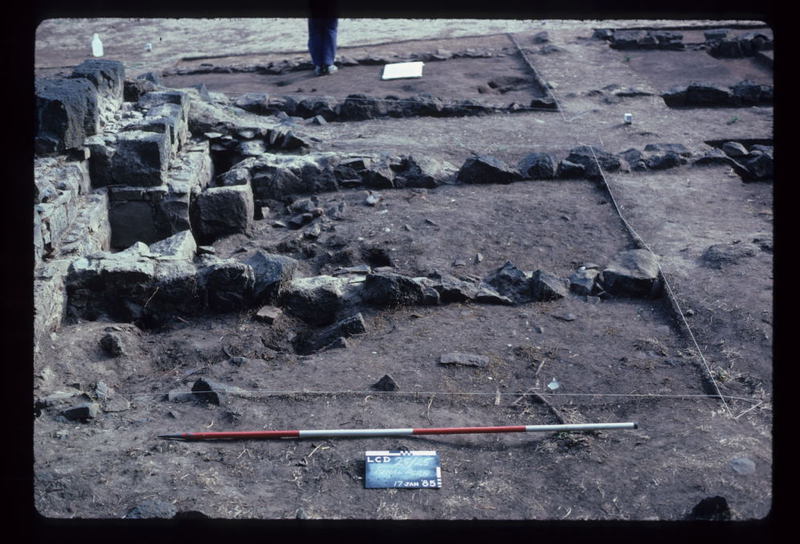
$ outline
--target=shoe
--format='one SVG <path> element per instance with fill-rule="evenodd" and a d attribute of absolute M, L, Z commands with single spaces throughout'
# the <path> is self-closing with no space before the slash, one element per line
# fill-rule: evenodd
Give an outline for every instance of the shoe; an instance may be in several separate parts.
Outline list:
<path fill-rule="evenodd" d="M 317 76 L 325 75 L 327 72 L 327 68 L 322 66 L 315 66 L 314 69 L 314 74 Z"/>
<path fill-rule="evenodd" d="M 338 69 L 335 65 L 328 65 L 326 69 L 326 73 L 330 74 L 334 73 L 339 70 Z"/>

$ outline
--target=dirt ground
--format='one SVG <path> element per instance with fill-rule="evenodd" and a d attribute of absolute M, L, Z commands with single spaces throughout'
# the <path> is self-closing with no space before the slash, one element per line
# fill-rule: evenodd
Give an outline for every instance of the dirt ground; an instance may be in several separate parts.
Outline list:
<path fill-rule="evenodd" d="M 434 189 L 384 190 L 379 206 L 363 206 L 364 190 L 318 195 L 322 203 L 348 202 L 345 217 L 315 241 L 301 240 L 301 233 L 271 226 L 287 214 L 276 208 L 248 236 L 236 235 L 214 243 L 218 256 L 244 257 L 260 248 L 302 258 L 302 275 L 329 273 L 335 268 L 324 256 L 333 249 L 360 265 L 371 248 L 381 248 L 399 274 L 422 275 L 437 271 L 483 278 L 509 260 L 523 270 L 544 269 L 564 278 L 584 262 L 605 265 L 616 252 L 635 246 L 613 203 L 656 255 L 692 334 L 664 297 L 654 300 L 612 298 L 600 301 L 572 295 L 556 302 L 501 306 L 462 303 L 363 312 L 368 332 L 348 340 L 348 347 L 302 356 L 293 352 L 290 338 L 303 327 L 286 316 L 271 326 L 254 320 L 251 312 L 176 321 L 163 329 L 146 331 L 126 323 L 84 322 L 63 325 L 33 358 L 35 397 L 58 391 L 89 391 L 100 380 L 112 388 L 102 415 L 88 423 L 70 423 L 45 410 L 34 421 L 34 503 L 39 515 L 49 519 L 122 518 L 147 501 L 162 501 L 179 513 L 225 519 L 424 520 L 683 520 L 703 498 L 725 497 L 733 520 L 761 520 L 771 512 L 773 496 L 772 386 L 773 182 L 745 183 L 728 167 L 683 165 L 666 171 L 606 174 L 609 191 L 589 180 L 528 181 L 504 185 L 447 185 Z M 773 108 L 669 109 L 657 93 L 696 79 L 730 86 L 746 78 L 771 85 L 771 70 L 746 59 L 716 60 L 703 51 L 617 51 L 592 36 L 592 26 L 548 26 L 548 39 L 559 50 L 544 55 L 532 38 L 542 27 L 514 33 L 562 109 L 476 117 L 385 119 L 307 127 L 331 151 L 426 155 L 460 165 L 475 151 L 515 164 L 531 151 L 551 151 L 563 158 L 575 145 L 593 145 L 613 153 L 652 143 L 682 143 L 697 157 L 709 149 L 706 140 L 772 139 Z M 495 59 L 458 59 L 427 63 L 421 80 L 381 82 L 378 66 L 345 67 L 330 77 L 208 74 L 167 78 L 176 87 L 202 83 L 219 92 L 313 93 L 341 98 L 355 92 L 377 95 L 426 92 L 452 98 L 489 99 L 478 87 L 497 77 L 532 77 L 526 65 L 513 55 Z M 159 434 L 189 431 L 536 424 L 564 422 L 637 421 L 638 430 L 566 434 L 455 435 L 444 437 L 175 443 L 157 438 Z M 442 489 L 364 489 L 364 451 L 404 448 L 438 451 L 444 479 Z M 249 396 L 228 396 L 219 406 L 164 401 L 167 392 L 188 389 L 200 375 L 248 390 Z M 505 34 L 486 37 L 417 40 L 412 45 L 420 50 L 462 50 L 479 42 L 502 49 L 512 43 Z M 713 269 L 702 258 L 711 244 L 750 243 L 760 239 L 759 251 Z M 439 355 L 452 351 L 477 353 L 491 358 L 485 369 L 437 365 Z M 124 355 L 109 358 L 98 343 L 109 326 L 124 338 Z M 258 53 L 197 61 L 219 65 L 255 65 L 269 57 Z M 370 386 L 387 373 L 400 385 L 396 392 L 374 391 Z M 636 88 L 651 94 L 621 98 L 611 95 L 611 85 Z M 396 43 L 362 48 L 375 56 L 399 51 Z M 490 98 L 520 102 L 525 89 Z M 708 369 L 725 397 L 724 404 L 709 387 Z M 545 387 L 554 378 L 562 385 L 554 392 Z M 632 125 L 621 122 L 626 111 L 634 114 Z M 703 34 L 686 33 L 688 43 Z"/>

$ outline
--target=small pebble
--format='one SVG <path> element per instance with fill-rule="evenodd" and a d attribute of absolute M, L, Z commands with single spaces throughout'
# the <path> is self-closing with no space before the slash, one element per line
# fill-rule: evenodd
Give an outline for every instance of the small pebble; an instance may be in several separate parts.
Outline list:
<path fill-rule="evenodd" d="M 755 473 L 756 469 L 755 462 L 748 458 L 743 457 L 739 458 L 735 458 L 730 461 L 730 465 L 733 470 L 737 473 L 743 475 L 749 475 Z"/>

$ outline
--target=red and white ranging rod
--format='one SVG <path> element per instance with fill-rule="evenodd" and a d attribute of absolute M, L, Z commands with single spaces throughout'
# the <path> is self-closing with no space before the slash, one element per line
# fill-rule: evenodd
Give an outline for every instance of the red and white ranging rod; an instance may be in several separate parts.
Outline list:
<path fill-rule="evenodd" d="M 614 430 L 637 429 L 639 424 L 633 422 L 623 422 L 619 423 L 599 423 L 577 424 L 498 426 L 466 427 L 412 428 L 360 429 L 286 430 L 248 431 L 232 431 L 181 433 L 160 435 L 159 438 L 182 440 L 211 440 L 226 439 L 231 440 L 256 439 L 297 438 L 332 438 L 355 437 L 378 437 L 491 433 L 534 432 L 561 432 L 603 430 Z"/>

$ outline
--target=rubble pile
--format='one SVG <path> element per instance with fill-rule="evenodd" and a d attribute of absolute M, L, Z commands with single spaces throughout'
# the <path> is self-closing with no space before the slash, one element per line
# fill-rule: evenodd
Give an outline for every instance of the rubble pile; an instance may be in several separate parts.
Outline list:
<path fill-rule="evenodd" d="M 736 107 L 773 106 L 773 86 L 760 84 L 746 80 L 729 87 L 712 84 L 695 82 L 685 86 L 674 87 L 661 95 L 666 105 L 675 108 L 702 107 Z"/>
<path fill-rule="evenodd" d="M 758 55 L 760 51 L 772 50 L 774 46 L 773 40 L 767 34 L 760 32 L 750 32 L 736 36 L 730 36 L 730 32 L 726 29 L 716 29 L 705 32 L 705 43 L 708 53 L 713 56 L 719 58 L 738 58 Z"/>
<path fill-rule="evenodd" d="M 683 41 L 683 35 L 676 32 L 664 30 L 614 30 L 609 33 L 602 36 L 603 38 L 608 40 L 611 48 L 622 50 L 643 49 L 653 49 L 682 50 L 686 47 Z"/>

